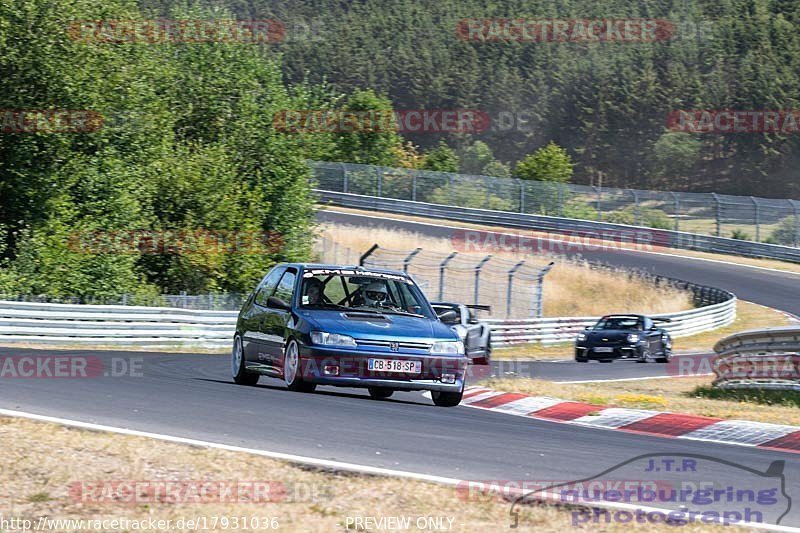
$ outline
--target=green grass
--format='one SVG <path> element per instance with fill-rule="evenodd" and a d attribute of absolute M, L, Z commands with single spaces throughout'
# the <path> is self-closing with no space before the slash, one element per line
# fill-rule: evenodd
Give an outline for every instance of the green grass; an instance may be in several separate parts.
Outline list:
<path fill-rule="evenodd" d="M 735 401 L 775 406 L 793 407 L 796 408 L 800 407 L 800 391 L 767 390 L 747 389 L 725 389 L 715 388 L 711 386 L 699 386 L 687 394 L 687 396 L 718 400 Z"/>

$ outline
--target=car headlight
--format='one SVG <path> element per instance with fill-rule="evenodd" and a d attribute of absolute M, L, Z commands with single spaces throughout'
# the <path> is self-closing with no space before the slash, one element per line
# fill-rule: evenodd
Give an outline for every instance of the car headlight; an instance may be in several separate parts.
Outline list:
<path fill-rule="evenodd" d="M 587 338 L 586 334 L 584 333 L 579 333 L 577 336 L 577 341 L 585 341 Z"/>
<path fill-rule="evenodd" d="M 433 354 L 456 355 L 465 353 L 464 344 L 462 341 L 440 341 L 438 342 L 434 342 L 430 349 L 430 353 Z"/>
<path fill-rule="evenodd" d="M 638 334 L 628 334 L 627 337 L 627 341 L 630 343 L 636 343 L 639 341 L 639 337 L 640 338 Z"/>
<path fill-rule="evenodd" d="M 356 343 L 354 338 L 346 335 L 315 331 L 311 331 L 310 336 L 313 344 L 320 345 L 345 346 L 355 347 Z"/>

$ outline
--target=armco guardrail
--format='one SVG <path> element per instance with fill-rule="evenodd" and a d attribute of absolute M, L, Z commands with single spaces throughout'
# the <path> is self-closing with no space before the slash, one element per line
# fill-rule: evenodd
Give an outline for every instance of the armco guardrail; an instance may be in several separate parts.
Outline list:
<path fill-rule="evenodd" d="M 548 318 L 521 320 L 486 320 L 492 330 L 492 343 L 498 345 L 537 342 L 545 344 L 555 344 L 573 341 L 578 333 L 597 322 L 600 317 L 573 317 L 569 318 Z M 736 317 L 736 299 L 734 295 L 721 291 L 725 296 L 719 303 L 676 313 L 653 315 L 655 317 L 668 318 L 672 321 L 662 326 L 674 337 L 683 337 L 723 327 L 732 323 Z"/>
<path fill-rule="evenodd" d="M 516 228 L 541 231 L 602 240 L 610 235 L 612 240 L 620 241 L 628 236 L 633 244 L 640 246 L 664 247 L 760 258 L 768 258 L 800 263 L 800 248 L 776 245 L 676 231 L 567 218 L 451 206 L 372 196 L 366 196 L 315 189 L 320 203 L 367 210 L 473 223 L 490 226 Z"/>
<path fill-rule="evenodd" d="M 59 344 L 63 345 L 89 343 L 97 345 L 146 346 L 177 346 L 219 348 L 230 346 L 238 313 L 234 311 L 205 311 L 149 307 L 80 305 L 0 301 L 0 343 Z"/>
<path fill-rule="evenodd" d="M 81 344 L 131 346 L 155 346 L 225 348 L 230 346 L 235 327 L 237 311 L 206 311 L 165 308 L 123 306 L 102 306 L 0 301 L 0 344 L 24 343 L 35 344 Z M 575 334 L 597 319 L 587 318 L 546 318 L 541 319 L 502 321 L 488 320 L 493 332 L 493 343 L 500 344 L 540 341 L 546 343 L 564 342 L 573 338 Z M 714 289 L 698 287 L 694 297 L 707 301 L 720 300 L 719 303 L 666 316 L 674 320 L 666 326 L 676 336 L 687 335 L 727 325 L 735 319 L 736 299 L 732 294 Z"/>
<path fill-rule="evenodd" d="M 714 387 L 725 388 L 800 390 L 800 327 L 796 326 L 744 331 L 722 339 L 715 346 L 716 357 L 713 367 L 716 376 Z"/>

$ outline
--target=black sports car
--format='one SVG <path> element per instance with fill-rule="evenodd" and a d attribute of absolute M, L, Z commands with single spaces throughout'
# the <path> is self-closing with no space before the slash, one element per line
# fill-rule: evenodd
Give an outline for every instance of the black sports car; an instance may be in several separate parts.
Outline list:
<path fill-rule="evenodd" d="M 668 332 L 658 326 L 656 322 L 669 322 L 669 319 L 653 318 L 641 315 L 610 315 L 602 317 L 593 327 L 587 327 L 585 332 L 580 333 L 576 339 L 575 360 L 584 363 L 594 359 L 606 363 L 616 359 L 633 359 L 643 363 L 653 361 L 667 364 L 672 354 L 672 341 Z"/>

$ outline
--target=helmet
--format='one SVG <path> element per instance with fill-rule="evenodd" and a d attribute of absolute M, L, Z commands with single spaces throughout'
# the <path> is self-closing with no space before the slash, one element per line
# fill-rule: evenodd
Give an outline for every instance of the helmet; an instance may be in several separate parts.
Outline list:
<path fill-rule="evenodd" d="M 376 281 L 367 285 L 364 289 L 364 300 L 367 305 L 380 307 L 381 306 L 388 301 L 389 295 L 384 283 Z"/>

